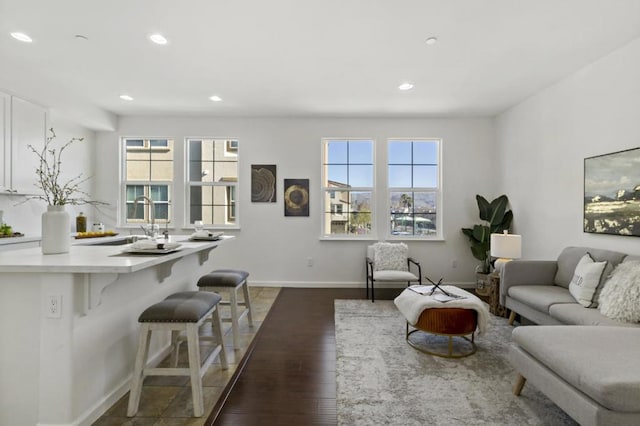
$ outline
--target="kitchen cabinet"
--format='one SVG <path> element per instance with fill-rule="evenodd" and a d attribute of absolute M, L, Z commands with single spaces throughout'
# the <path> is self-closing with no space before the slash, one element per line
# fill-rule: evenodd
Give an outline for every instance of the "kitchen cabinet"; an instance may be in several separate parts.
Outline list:
<path fill-rule="evenodd" d="M 43 107 L 15 96 L 0 92 L 0 165 L 2 169 L 0 173 L 0 194 L 34 194 L 37 189 L 34 185 L 35 175 L 34 171 L 38 164 L 38 157 L 29 148 L 29 144 L 38 150 L 42 150 L 47 134 L 47 110 Z"/>
<path fill-rule="evenodd" d="M 8 161 L 10 154 L 10 110 L 11 106 L 10 104 L 11 100 L 10 95 L 0 92 L 0 165 L 3 166 L 0 175 L 0 191 L 4 192 L 4 190 L 10 188 L 10 184 L 9 167 L 7 167 Z"/>
<path fill-rule="evenodd" d="M 10 128 L 10 157 L 5 159 L 5 176 L 9 171 L 9 179 L 5 178 L 5 191 L 20 194 L 32 194 L 38 189 L 34 186 L 35 174 L 34 170 L 38 165 L 38 159 L 28 146 L 33 146 L 37 151 L 41 151 L 46 140 L 47 112 L 45 108 L 12 95 L 11 99 Z"/>

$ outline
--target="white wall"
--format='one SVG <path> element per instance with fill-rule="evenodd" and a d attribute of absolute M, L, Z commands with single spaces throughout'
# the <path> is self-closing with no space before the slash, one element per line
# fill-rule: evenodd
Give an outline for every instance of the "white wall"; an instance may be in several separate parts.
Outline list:
<path fill-rule="evenodd" d="M 509 195 L 515 216 L 515 230 L 523 236 L 523 256 L 528 258 L 555 259 L 564 246 L 579 245 L 610 249 L 640 255 L 640 238 L 582 233 L 583 207 L 583 158 L 640 146 L 640 40 L 636 40 L 521 103 L 496 118 L 496 130 L 499 147 L 500 181 L 505 193 Z"/>
<path fill-rule="evenodd" d="M 69 122 L 61 118 L 55 118 L 50 121 L 48 128 L 54 127 L 56 135 L 56 146 L 60 146 L 74 137 L 84 138 L 84 142 L 77 142 L 73 144 L 64 152 L 62 169 L 61 182 L 69 179 L 81 173 L 85 176 L 93 175 L 95 132 Z M 18 195 L 0 195 L 0 210 L 4 210 L 4 221 L 13 227 L 14 232 L 21 232 L 28 236 L 41 236 L 41 215 L 46 209 L 46 202 L 39 200 L 28 200 L 24 202 L 27 197 Z M 91 206 L 67 206 L 67 211 L 71 218 L 71 227 L 70 232 L 74 231 L 75 223 L 75 216 L 81 211 L 92 211 Z M 93 195 L 92 190 L 93 178 L 82 185 L 83 189 Z M 34 168 L 33 172 L 34 184 L 36 180 L 36 173 Z M 33 165 L 21 165 L 21 167 L 34 167 Z M 34 153 L 34 165 L 37 161 Z M 34 193 L 38 190 L 34 185 Z"/>
<path fill-rule="evenodd" d="M 230 137 L 240 140 L 240 199 L 241 231 L 231 232 L 239 238 L 216 254 L 218 267 L 237 267 L 251 271 L 252 283 L 313 286 L 364 285 L 365 274 L 364 257 L 367 241 L 321 241 L 320 154 L 322 137 L 368 137 L 376 139 L 376 160 L 383 165 L 386 159 L 385 142 L 388 137 L 438 137 L 443 139 L 444 203 L 443 209 L 445 242 L 409 242 L 411 253 L 422 262 L 424 274 L 437 278 L 444 277 L 447 282 L 472 282 L 477 261 L 471 256 L 467 243 L 459 229 L 478 222 L 474 194 L 481 193 L 488 197 L 499 195 L 495 190 L 494 133 L 492 119 L 342 119 L 260 118 L 149 117 L 122 117 L 117 132 L 97 132 L 96 196 L 113 204 L 100 210 L 99 217 L 110 228 L 117 223 L 119 160 L 118 143 L 121 136 L 169 137 L 176 141 L 177 177 L 184 172 L 182 141 L 187 137 Z M 283 178 L 309 178 L 311 187 L 310 218 L 283 217 Z M 276 164 L 278 184 L 277 204 L 250 203 L 250 164 Z M 184 216 L 184 188 L 178 187 L 172 198 L 177 217 L 175 223 L 181 223 Z M 377 213 L 381 219 L 386 212 L 382 202 Z M 384 183 L 386 174 L 377 173 L 378 184 Z M 308 256 L 314 259 L 313 267 L 306 266 Z M 187 233 L 189 229 L 178 229 L 173 232 Z M 452 260 L 458 260 L 457 268 L 452 268 Z"/>

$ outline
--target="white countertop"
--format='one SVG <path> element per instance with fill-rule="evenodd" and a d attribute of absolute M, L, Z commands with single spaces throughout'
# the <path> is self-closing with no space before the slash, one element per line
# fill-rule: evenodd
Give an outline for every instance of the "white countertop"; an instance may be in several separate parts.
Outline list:
<path fill-rule="evenodd" d="M 38 236 L 25 235 L 21 237 L 10 237 L 0 238 L 0 245 L 16 244 L 23 243 L 32 242 L 41 240 L 41 238 L 42 237 Z"/>
<path fill-rule="evenodd" d="M 174 236 L 173 241 L 182 244 L 179 250 L 168 254 L 153 255 L 145 254 L 122 254 L 129 245 L 109 246 L 99 246 L 71 245 L 69 253 L 49 255 L 43 255 L 40 247 L 0 252 L 0 272 L 14 272 L 37 273 L 43 272 L 54 273 L 129 273 L 137 271 L 191 254 L 212 249 L 225 242 L 236 237 L 230 236 L 224 236 L 218 241 L 200 241 L 196 242 L 188 241 L 188 236 Z M 17 237 L 21 239 L 26 237 Z"/>

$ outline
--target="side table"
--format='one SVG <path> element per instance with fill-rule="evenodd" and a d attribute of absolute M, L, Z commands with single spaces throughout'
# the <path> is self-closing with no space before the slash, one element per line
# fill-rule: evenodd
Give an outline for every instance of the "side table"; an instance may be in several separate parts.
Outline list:
<path fill-rule="evenodd" d="M 494 272 L 488 275 L 489 311 L 493 314 L 500 317 L 507 317 L 507 309 L 500 304 L 500 278 L 499 274 Z"/>

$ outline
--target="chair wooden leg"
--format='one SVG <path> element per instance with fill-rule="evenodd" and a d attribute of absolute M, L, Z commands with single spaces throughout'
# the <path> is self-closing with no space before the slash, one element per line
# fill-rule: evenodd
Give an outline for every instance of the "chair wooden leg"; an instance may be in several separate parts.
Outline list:
<path fill-rule="evenodd" d="M 374 280 L 372 280 L 371 283 L 371 300 L 373 304 L 375 302 L 374 287 Z"/>
<path fill-rule="evenodd" d="M 520 374 L 517 374 L 516 381 L 513 387 L 513 393 L 514 395 L 519 396 L 525 384 L 526 380 L 527 379 Z"/>
<path fill-rule="evenodd" d="M 202 382 L 200 372 L 200 353 L 198 329 L 197 324 L 187 324 L 187 339 L 189 362 L 190 377 L 192 392 L 194 416 L 197 417 L 201 417 L 204 413 L 204 405 L 202 387 Z"/>
<path fill-rule="evenodd" d="M 143 323 L 141 327 L 138 342 L 137 354 L 134 366 L 134 370 L 131 385 L 129 399 L 127 414 L 128 417 L 133 417 L 137 413 L 139 405 L 144 376 L 144 371 L 148 354 L 150 338 L 150 329 L 149 324 Z"/>
<path fill-rule="evenodd" d="M 229 290 L 230 300 L 230 304 L 231 318 L 234 350 L 240 350 L 239 337 L 239 324 L 237 298 L 237 288 L 233 288 Z"/>
<path fill-rule="evenodd" d="M 508 321 L 508 325 L 513 325 L 514 320 L 515 322 L 516 315 L 517 315 L 515 311 L 512 310 L 509 317 Z"/>
<path fill-rule="evenodd" d="M 251 305 L 249 293 L 248 283 L 246 281 L 243 285 L 243 290 L 245 307 L 248 311 L 247 314 L 248 324 L 249 326 L 253 326 L 252 314 L 252 310 Z"/>
<path fill-rule="evenodd" d="M 221 367 L 224 370 L 228 369 L 228 362 L 224 342 L 224 337 L 223 332 L 222 323 L 218 309 L 213 311 L 211 318 L 212 330 L 217 340 L 221 347 L 219 357 L 220 357 Z"/>

